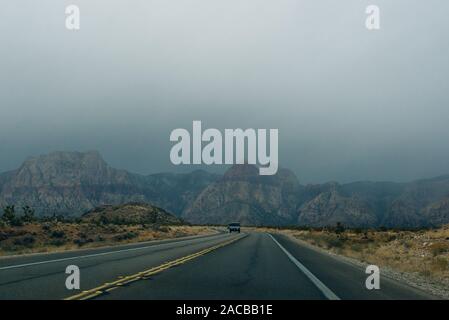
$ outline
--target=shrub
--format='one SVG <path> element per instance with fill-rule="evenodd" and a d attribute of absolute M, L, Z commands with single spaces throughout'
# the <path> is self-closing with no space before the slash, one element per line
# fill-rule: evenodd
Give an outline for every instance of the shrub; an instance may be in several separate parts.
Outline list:
<path fill-rule="evenodd" d="M 3 210 L 4 212 L 2 218 L 4 221 L 11 222 L 15 217 L 15 206 L 13 205 L 11 206 L 6 206 Z"/>
<path fill-rule="evenodd" d="M 434 257 L 444 253 L 449 252 L 449 245 L 448 243 L 444 243 L 440 242 L 438 243 L 434 243 L 430 246 L 430 250 Z"/>
<path fill-rule="evenodd" d="M 335 233 L 339 234 L 344 232 L 345 230 L 345 228 L 341 222 L 337 222 L 335 229 Z"/>
<path fill-rule="evenodd" d="M 396 240 L 397 239 L 396 235 L 388 235 L 385 240 L 385 242 L 391 242 Z"/>
<path fill-rule="evenodd" d="M 66 239 L 55 239 L 51 241 L 50 244 L 50 245 L 57 246 L 61 246 L 65 244 L 66 243 Z"/>
<path fill-rule="evenodd" d="M 413 245 L 412 241 L 404 240 L 402 240 L 401 243 L 404 247 L 406 249 L 410 249 L 414 246 Z"/>
<path fill-rule="evenodd" d="M 137 237 L 138 235 L 138 233 L 130 231 L 123 234 L 121 234 L 114 236 L 114 240 L 117 241 L 129 240 Z"/>
<path fill-rule="evenodd" d="M 50 237 L 53 238 L 59 239 L 64 237 L 65 236 L 65 232 L 61 230 L 55 230 L 51 232 Z"/>
<path fill-rule="evenodd" d="M 152 226 L 152 229 L 155 231 L 163 232 L 165 233 L 170 231 L 170 228 L 166 226 L 163 226 L 156 224 Z"/>
<path fill-rule="evenodd" d="M 22 207 L 23 215 L 22 220 L 25 222 L 31 222 L 35 220 L 34 214 L 35 212 L 36 211 L 27 205 Z"/>
<path fill-rule="evenodd" d="M 100 236 L 102 235 L 97 235 L 95 239 L 96 242 L 101 242 L 105 241 L 104 237 Z"/>
<path fill-rule="evenodd" d="M 36 240 L 34 239 L 36 238 L 31 235 L 25 235 L 25 236 L 15 239 L 13 243 L 14 243 L 14 245 L 29 247 L 30 247 L 34 244 Z"/>
<path fill-rule="evenodd" d="M 351 246 L 351 250 L 355 252 L 361 252 L 363 249 L 362 245 L 358 244 L 354 244 Z"/>
<path fill-rule="evenodd" d="M 0 232 L 0 241 L 3 241 L 8 239 L 9 237 L 9 235 L 5 232 Z"/>
<path fill-rule="evenodd" d="M 109 233 L 117 233 L 119 231 L 119 227 L 115 226 L 117 225 L 109 224 L 111 225 L 107 225 L 105 228 L 105 231 Z"/>
<path fill-rule="evenodd" d="M 159 226 L 159 231 L 165 233 L 169 232 L 170 230 L 170 228 L 166 226 L 161 226 L 160 228 Z"/>
<path fill-rule="evenodd" d="M 18 227 L 23 226 L 23 222 L 21 218 L 17 217 L 14 217 L 10 222 L 11 226 Z"/>
<path fill-rule="evenodd" d="M 109 224 L 110 224 L 110 222 L 109 218 L 105 217 L 107 216 L 102 215 L 101 217 L 100 215 L 99 222 L 99 223 L 104 225 Z"/>
<path fill-rule="evenodd" d="M 73 239 L 73 243 L 77 244 L 78 246 L 82 246 L 88 243 L 94 242 L 93 241 L 93 239 L 89 238 L 85 239 L 87 238 L 79 238 L 74 240 Z"/>
<path fill-rule="evenodd" d="M 344 241 L 344 240 L 337 238 L 331 238 L 327 240 L 327 246 L 329 249 L 332 248 L 339 248 L 343 247 Z"/>
<path fill-rule="evenodd" d="M 448 269 L 448 266 L 449 264 L 447 260 L 441 257 L 436 257 L 432 262 L 431 266 L 433 271 L 444 271 Z"/>
<path fill-rule="evenodd" d="M 78 233 L 78 237 L 80 237 L 82 239 L 86 239 L 87 238 L 87 234 L 83 232 L 79 232 L 81 233 Z"/>

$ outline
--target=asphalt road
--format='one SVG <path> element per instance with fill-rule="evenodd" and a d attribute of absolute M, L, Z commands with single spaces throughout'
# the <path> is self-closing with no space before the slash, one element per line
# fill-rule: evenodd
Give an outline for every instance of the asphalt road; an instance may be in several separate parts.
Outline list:
<path fill-rule="evenodd" d="M 381 290 L 369 290 L 365 288 L 366 271 L 336 258 L 309 248 L 280 235 L 270 235 L 265 233 L 233 234 L 223 234 L 166 241 L 158 241 L 115 247 L 62 253 L 0 259 L 0 299 L 63 299 L 88 291 L 79 297 L 97 299 L 290 299 L 431 299 L 435 297 L 381 275 Z M 81 270 L 81 290 L 68 290 L 65 286 L 66 275 L 65 270 L 68 265 L 77 265 Z M 107 290 L 93 288 L 105 288 L 105 284 L 113 282 L 118 284 L 106 285 Z M 148 270 L 145 274 L 138 273 Z"/>

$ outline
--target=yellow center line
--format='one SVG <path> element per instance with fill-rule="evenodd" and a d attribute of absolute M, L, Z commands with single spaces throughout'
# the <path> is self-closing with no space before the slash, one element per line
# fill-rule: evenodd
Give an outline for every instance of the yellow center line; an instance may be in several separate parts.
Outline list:
<path fill-rule="evenodd" d="M 85 300 L 90 299 L 111 291 L 123 285 L 140 280 L 145 279 L 152 275 L 159 273 L 175 266 L 177 266 L 215 250 L 230 244 L 245 237 L 246 235 L 237 237 L 210 247 L 189 255 L 173 260 L 147 270 L 130 275 L 126 276 L 120 276 L 118 280 L 111 282 L 106 283 L 97 287 L 87 290 L 75 295 L 66 298 L 63 300 Z"/>

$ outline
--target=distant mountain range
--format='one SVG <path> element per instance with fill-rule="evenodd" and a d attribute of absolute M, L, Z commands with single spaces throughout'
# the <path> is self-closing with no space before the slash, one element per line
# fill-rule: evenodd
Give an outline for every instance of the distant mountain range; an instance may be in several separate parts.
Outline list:
<path fill-rule="evenodd" d="M 147 175 L 141 175 L 111 168 L 96 151 L 84 152 L 57 152 L 28 159 L 16 170 L 0 174 L 0 207 L 12 204 L 17 206 L 28 205 L 34 208 L 39 215 L 59 214 L 69 216 L 78 216 L 96 207 L 104 205 L 114 205 L 132 202 L 147 202 L 162 208 L 192 223 L 224 224 L 234 221 L 255 225 L 296 225 L 319 226 L 334 225 L 339 222 L 352 227 L 415 227 L 439 225 L 449 223 L 449 175 L 406 183 L 380 182 L 357 182 L 346 184 L 330 183 L 302 186 L 293 172 L 281 168 L 275 176 L 259 176 L 257 167 L 249 165 L 236 165 L 229 169 L 223 176 L 200 170 L 185 174 L 166 173 Z"/>

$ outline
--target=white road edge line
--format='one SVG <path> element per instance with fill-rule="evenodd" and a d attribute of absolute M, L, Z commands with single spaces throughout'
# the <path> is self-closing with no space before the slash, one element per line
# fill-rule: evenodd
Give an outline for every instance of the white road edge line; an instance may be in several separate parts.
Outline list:
<path fill-rule="evenodd" d="M 181 242 L 188 241 L 197 240 L 195 239 L 186 239 L 182 240 L 165 243 L 155 244 L 141 247 L 125 249 L 105 252 L 101 253 L 86 255 L 77 256 L 57 259 L 52 260 L 48 260 L 30 263 L 0 267 L 0 271 L 5 270 L 30 266 L 59 262 L 72 260 L 79 259 L 94 257 L 126 252 L 141 250 L 151 248 L 159 247 L 164 245 L 168 245 Z M 64 253 L 63 251 L 58 253 Z"/>
<path fill-rule="evenodd" d="M 312 282 L 324 295 L 327 299 L 332 300 L 340 300 L 340 298 L 334 293 L 323 283 L 313 274 L 302 264 L 292 255 L 276 240 L 272 235 L 268 233 L 268 234 L 271 238 L 287 256 Z"/>

